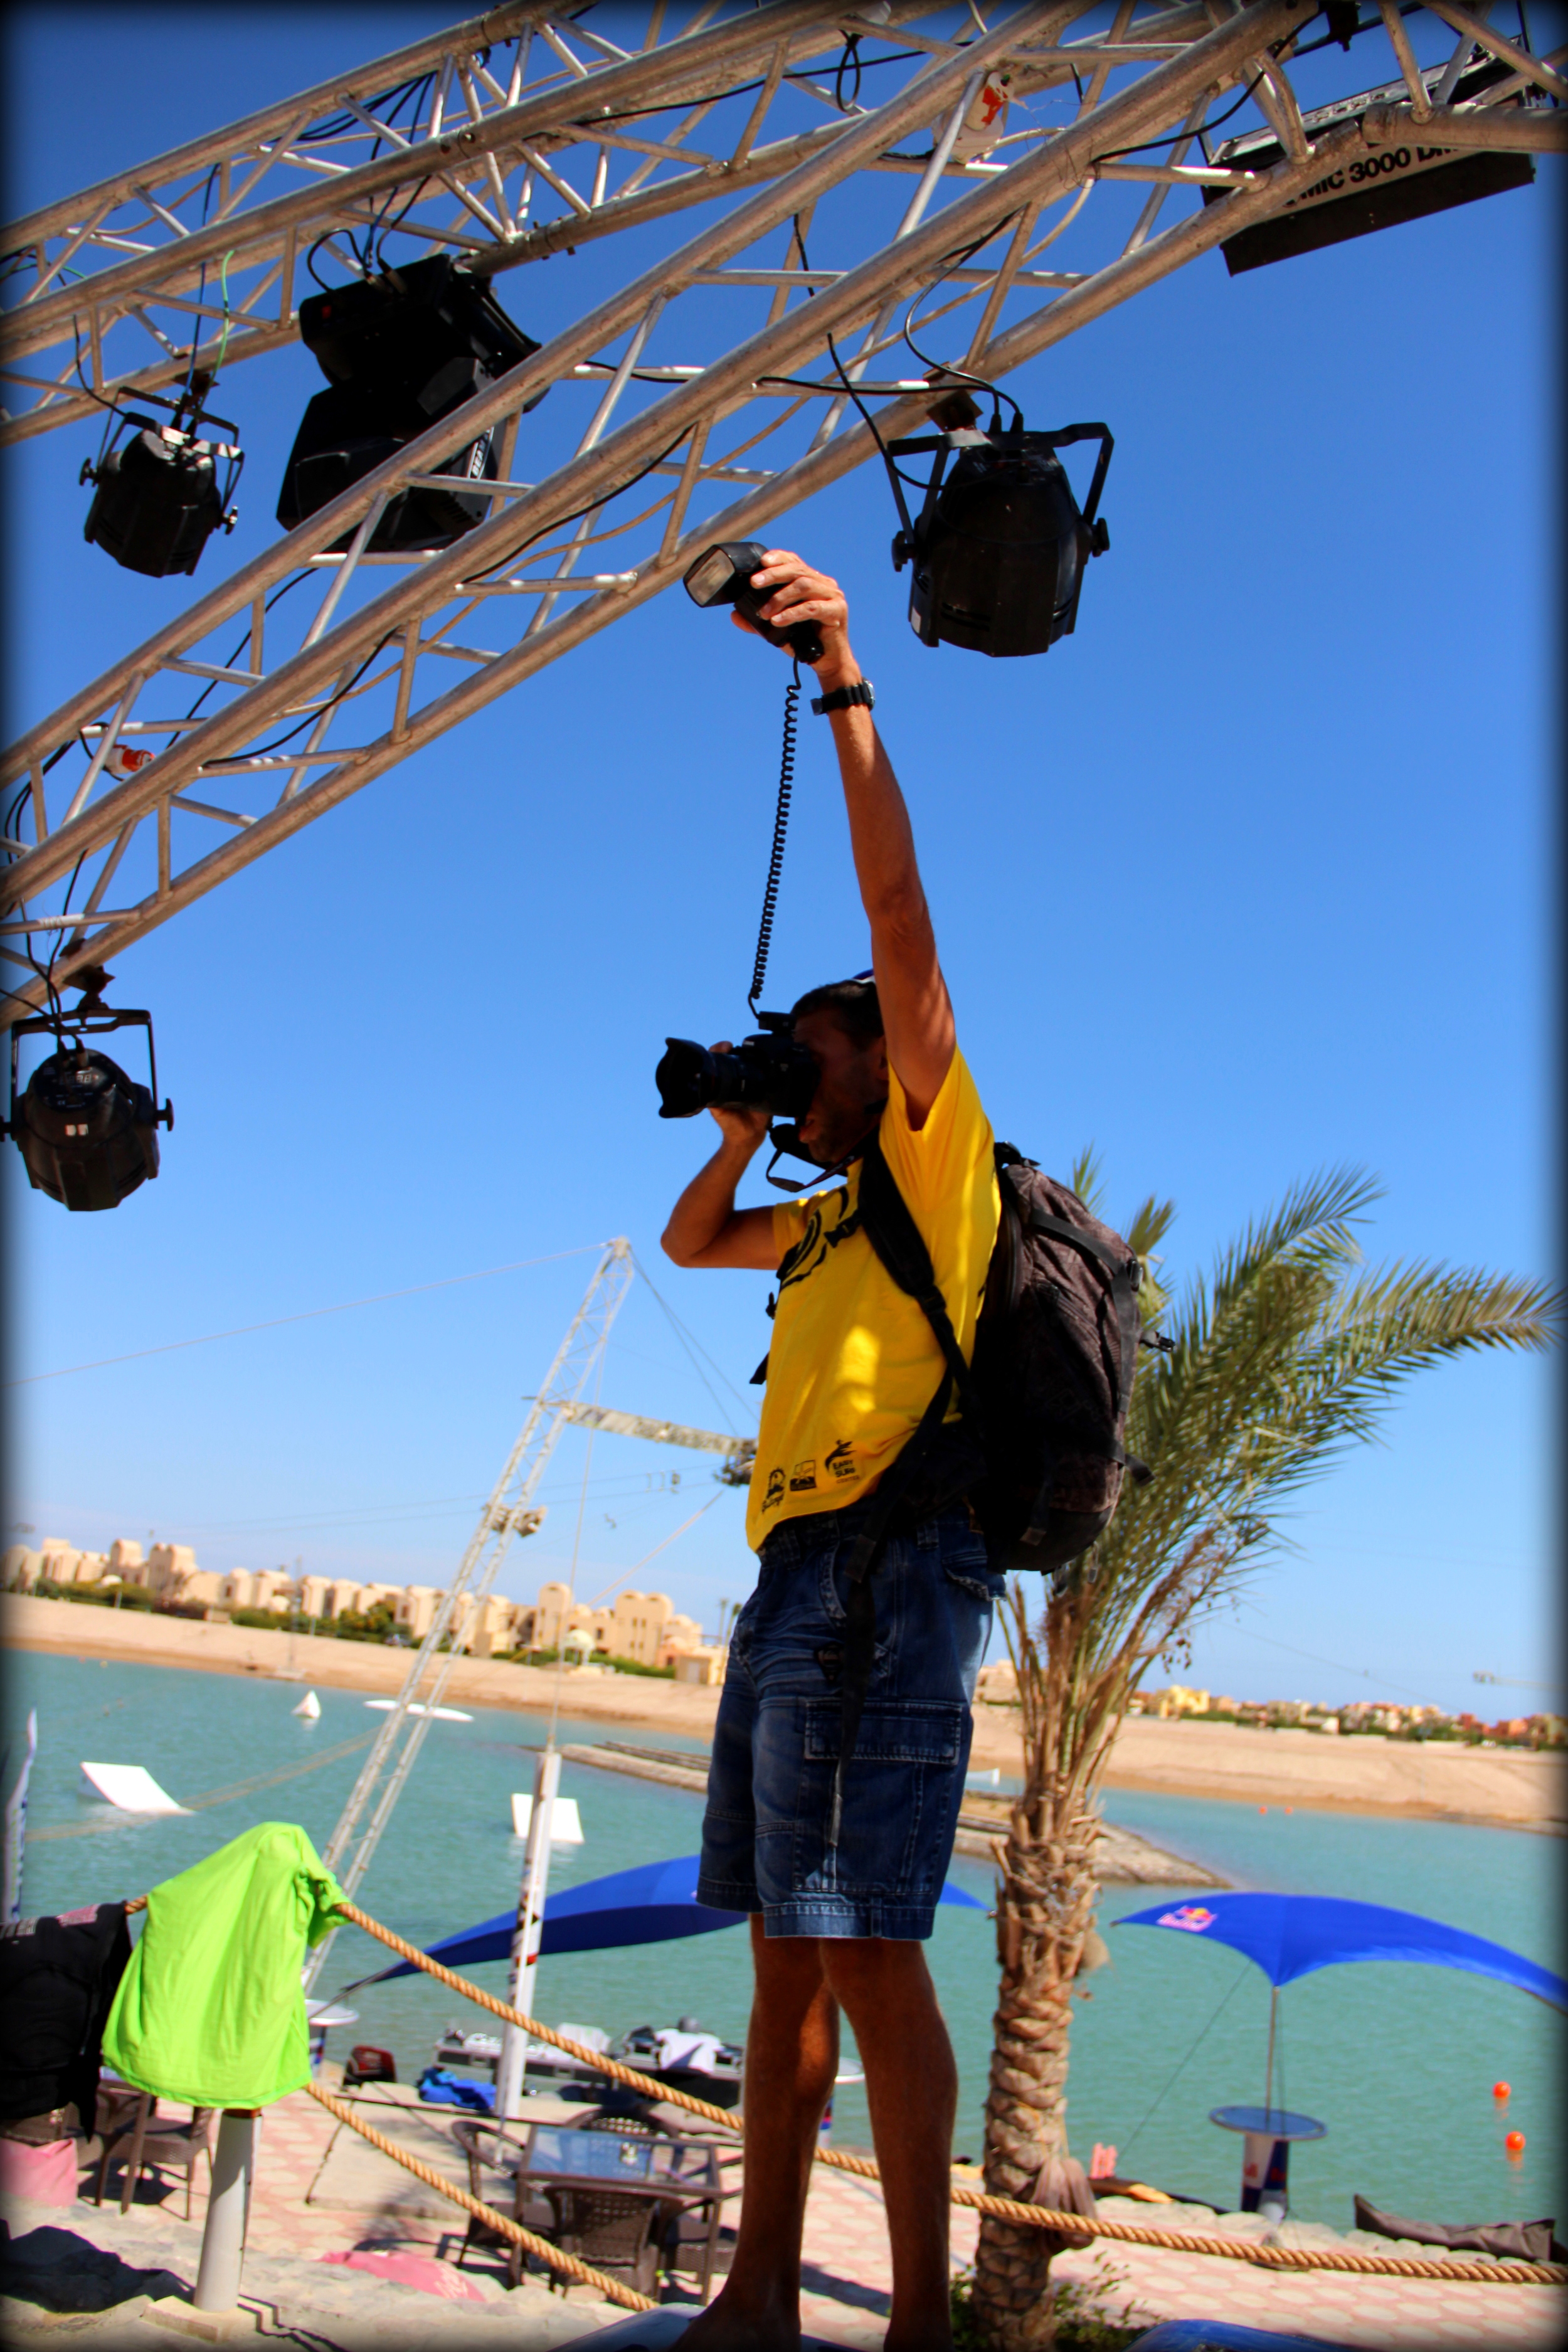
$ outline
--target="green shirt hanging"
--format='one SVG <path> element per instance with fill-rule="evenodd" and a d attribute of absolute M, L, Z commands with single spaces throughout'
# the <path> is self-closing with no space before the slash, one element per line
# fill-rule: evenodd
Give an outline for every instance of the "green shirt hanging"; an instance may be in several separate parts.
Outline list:
<path fill-rule="evenodd" d="M 342 1891 L 298 1826 L 260 1823 L 201 1863 L 150 1891 L 145 1923 L 115 1998 L 103 2040 L 103 2061 L 140 2090 L 206 2107 L 254 2109 L 304 2085 L 309 2076 L 309 2034 L 300 1979 L 306 1950 L 342 1921 Z"/>

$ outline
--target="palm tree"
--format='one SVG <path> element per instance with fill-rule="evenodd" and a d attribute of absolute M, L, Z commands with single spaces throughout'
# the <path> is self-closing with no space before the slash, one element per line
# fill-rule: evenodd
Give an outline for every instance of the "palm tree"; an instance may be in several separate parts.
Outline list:
<path fill-rule="evenodd" d="M 1071 2200 L 1065 2115 L 1073 1979 L 1093 1958 L 1098 1792 L 1129 1697 L 1151 1661 L 1184 1659 L 1194 1625 L 1283 1541 L 1279 1508 L 1353 1444 L 1372 1438 L 1400 1386 L 1421 1368 L 1479 1348 L 1543 1349 L 1554 1339 L 1562 1296 L 1517 1278 L 1416 1264 L 1363 1272 L 1353 1230 L 1381 1189 L 1363 1172 L 1341 1169 L 1306 1181 L 1226 1251 L 1174 1308 L 1147 1274 L 1141 1306 L 1160 1316 L 1174 1345 L 1168 1353 L 1144 1354 L 1129 1419 L 1126 1446 L 1153 1471 L 1149 1484 L 1127 1486 L 1111 1526 L 1032 1622 L 1030 1600 L 1016 1580 L 1003 1609 L 1021 1700 L 1025 1787 L 997 1848 L 999 1993 L 986 2119 L 985 2186 L 990 2192 L 1059 2207 Z M 982 2225 L 972 2308 L 981 2339 L 998 2352 L 1022 2352 L 1054 2341 L 1048 2268 L 1059 2241 L 986 2217 Z M 1174 1213 L 1151 1197 L 1125 1230 L 1146 1269 Z M 1098 1171 L 1089 1154 L 1074 1170 L 1074 1189 L 1092 1196 Z"/>

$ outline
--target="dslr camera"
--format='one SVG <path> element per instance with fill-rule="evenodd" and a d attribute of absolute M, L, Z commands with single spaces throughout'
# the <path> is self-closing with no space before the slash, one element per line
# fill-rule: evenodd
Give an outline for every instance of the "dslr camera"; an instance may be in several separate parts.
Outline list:
<path fill-rule="evenodd" d="M 660 1099 L 659 1117 L 666 1118 L 689 1118 L 709 1108 L 766 1109 L 777 1118 L 798 1122 L 809 1108 L 817 1082 L 817 1067 L 810 1053 L 795 1040 L 791 1013 L 761 1012 L 756 1015 L 761 1030 L 724 1053 L 708 1049 L 692 1040 L 669 1037 L 655 1075 Z"/>

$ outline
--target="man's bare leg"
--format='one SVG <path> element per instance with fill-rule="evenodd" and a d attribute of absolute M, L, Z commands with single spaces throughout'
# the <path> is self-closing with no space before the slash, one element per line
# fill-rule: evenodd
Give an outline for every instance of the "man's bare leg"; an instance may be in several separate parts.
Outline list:
<path fill-rule="evenodd" d="M 733 2263 L 722 2292 L 688 2330 L 681 2344 L 716 2352 L 795 2352 L 800 2342 L 800 2263 L 805 2201 L 820 2122 L 837 2067 L 839 2012 L 823 1975 L 822 1945 L 813 1937 L 766 1938 L 760 1916 L 752 1916 L 752 1929 L 755 1992 L 744 2066 L 744 2164 L 742 2212 Z"/>
<path fill-rule="evenodd" d="M 949 2240 L 952 2141 L 958 2097 L 955 2062 L 921 1945 L 913 1941 L 823 1939 L 818 1947 L 826 1982 L 851 2024 L 866 2072 L 868 2097 L 891 2243 L 893 2294 L 885 2352 L 952 2352 Z"/>

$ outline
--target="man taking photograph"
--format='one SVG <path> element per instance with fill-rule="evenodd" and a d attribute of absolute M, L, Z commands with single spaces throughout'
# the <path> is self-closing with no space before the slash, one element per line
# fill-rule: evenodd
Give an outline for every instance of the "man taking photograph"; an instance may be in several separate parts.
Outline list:
<path fill-rule="evenodd" d="M 863 1155 L 874 1140 L 924 1240 L 958 1343 L 968 1359 L 999 1216 L 991 1129 L 960 1053 L 903 797 L 871 716 L 847 634 L 847 604 L 836 582 L 789 552 L 771 550 L 752 580 L 774 626 L 814 622 L 824 645 L 815 669 L 829 707 L 875 976 L 814 988 L 794 1007 L 794 1034 L 816 1064 L 817 1082 L 798 1138 L 814 1160 L 845 1181 L 783 1206 L 736 1209 L 736 1186 L 768 1133 L 768 1111 L 714 1108 L 721 1145 L 675 1204 L 662 1244 L 678 1265 L 777 1270 L 777 1307 L 747 1520 L 760 1577 L 735 1625 L 713 1741 L 698 1900 L 751 1916 L 756 1988 L 745 2064 L 745 2171 L 739 2238 L 725 2289 L 682 2339 L 703 2352 L 798 2347 L 801 2238 L 813 2154 L 838 2063 L 838 2012 L 847 2015 L 862 2059 L 891 2242 L 894 2280 L 887 2352 L 946 2352 L 950 2346 L 948 2218 L 956 2067 L 923 1955 L 952 1851 L 970 1748 L 973 1690 L 1003 1582 L 937 1450 L 894 1511 L 870 1575 L 876 1631 L 857 1728 L 835 1805 L 847 1661 L 853 1654 L 849 1565 L 882 1482 L 915 1435 L 946 1368 L 926 1312 L 885 1270 L 860 1222 Z"/>

